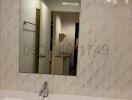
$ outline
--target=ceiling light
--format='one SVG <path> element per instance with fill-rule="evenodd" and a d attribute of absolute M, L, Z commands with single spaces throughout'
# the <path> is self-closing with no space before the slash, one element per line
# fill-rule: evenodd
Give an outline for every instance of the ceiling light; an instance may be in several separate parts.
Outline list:
<path fill-rule="evenodd" d="M 79 6 L 79 3 L 74 3 L 66 2 L 62 2 L 62 5 L 66 5 L 75 6 Z"/>
<path fill-rule="evenodd" d="M 116 5 L 118 1 L 117 0 L 113 0 L 113 5 Z"/>
<path fill-rule="evenodd" d="M 126 4 L 130 3 L 129 2 L 129 0 L 125 0 Z"/>
<path fill-rule="evenodd" d="M 107 2 L 111 2 L 111 0 L 107 0 Z"/>

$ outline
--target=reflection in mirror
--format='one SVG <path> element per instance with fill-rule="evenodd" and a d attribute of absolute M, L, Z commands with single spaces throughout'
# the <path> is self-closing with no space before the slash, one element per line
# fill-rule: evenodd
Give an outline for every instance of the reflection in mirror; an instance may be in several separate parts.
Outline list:
<path fill-rule="evenodd" d="M 80 0 L 21 0 L 21 6 L 20 27 L 20 72 L 23 73 L 30 73 L 47 74 L 60 75 L 64 75 L 75 76 L 77 73 L 77 60 L 78 48 L 79 28 L 80 4 Z"/>

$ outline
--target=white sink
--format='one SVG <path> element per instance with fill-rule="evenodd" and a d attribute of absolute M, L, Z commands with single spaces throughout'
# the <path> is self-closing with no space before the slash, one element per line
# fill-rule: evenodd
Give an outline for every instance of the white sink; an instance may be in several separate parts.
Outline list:
<path fill-rule="evenodd" d="M 4 100 L 22 100 L 24 99 L 12 97 L 5 97 L 1 99 Z"/>
<path fill-rule="evenodd" d="M 0 100 L 42 100 L 42 97 L 38 96 L 38 93 L 23 92 L 13 91 L 0 91 Z M 95 97 L 85 96 L 71 95 L 58 95 L 50 94 L 49 97 L 44 99 L 45 100 L 126 100 L 124 99 L 109 98 Z"/>

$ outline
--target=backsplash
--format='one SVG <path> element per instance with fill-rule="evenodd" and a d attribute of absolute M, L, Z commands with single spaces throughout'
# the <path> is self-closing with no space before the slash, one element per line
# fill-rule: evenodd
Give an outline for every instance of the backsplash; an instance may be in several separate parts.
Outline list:
<path fill-rule="evenodd" d="M 83 95 L 104 97 L 123 98 L 132 98 L 132 37 L 132 3 L 125 5 L 122 0 L 116 5 L 105 4 L 96 0 L 82 0 L 81 15 L 79 47 L 78 71 L 78 76 L 76 77 L 61 76 L 26 74 L 20 74 L 19 71 L 19 0 L 0 0 L 1 13 L 0 18 L 0 31 L 1 35 L 0 36 L 1 53 L 0 54 L 1 63 L 0 70 L 0 81 L 1 89 L 8 90 L 21 90 L 25 91 L 38 92 L 42 84 L 45 80 L 49 82 L 50 93 L 65 94 L 72 94 Z"/>

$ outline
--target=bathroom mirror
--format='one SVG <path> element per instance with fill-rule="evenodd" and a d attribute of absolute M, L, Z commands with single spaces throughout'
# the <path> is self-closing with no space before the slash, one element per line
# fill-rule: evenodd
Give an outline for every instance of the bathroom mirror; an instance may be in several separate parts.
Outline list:
<path fill-rule="evenodd" d="M 78 47 L 79 29 L 80 9 L 80 0 L 21 0 L 20 5 L 20 66 L 19 71 L 22 73 L 29 73 L 46 74 L 59 75 L 63 75 L 76 76 L 77 72 L 77 65 Z"/>

